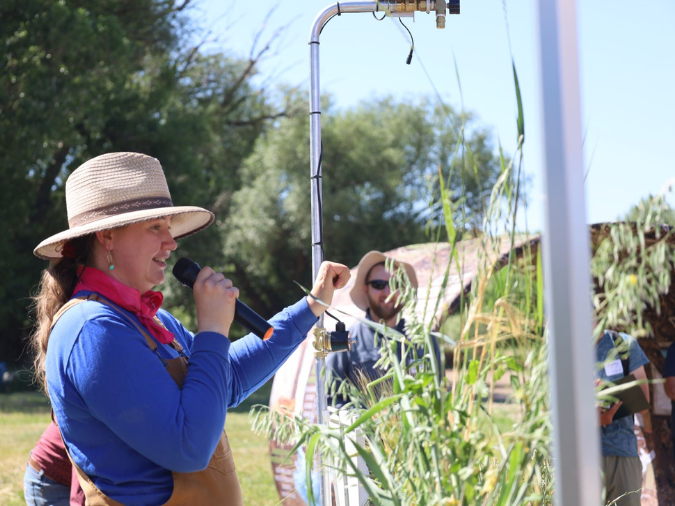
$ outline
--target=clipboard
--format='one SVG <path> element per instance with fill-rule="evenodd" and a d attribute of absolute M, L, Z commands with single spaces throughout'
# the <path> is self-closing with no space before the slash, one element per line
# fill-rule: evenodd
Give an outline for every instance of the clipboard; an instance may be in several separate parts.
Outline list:
<path fill-rule="evenodd" d="M 649 409 L 650 405 L 640 385 L 635 385 L 625 390 L 612 394 L 612 396 L 623 402 L 613 417 L 614 421 L 634 414 Z M 615 387 L 617 386 L 635 381 L 636 377 L 632 374 L 631 374 L 613 382 Z"/>

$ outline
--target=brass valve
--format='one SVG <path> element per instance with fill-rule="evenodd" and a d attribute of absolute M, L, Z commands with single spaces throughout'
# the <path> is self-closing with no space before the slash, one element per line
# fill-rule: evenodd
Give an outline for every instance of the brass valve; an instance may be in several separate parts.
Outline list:
<path fill-rule="evenodd" d="M 436 5 L 436 21 L 438 29 L 445 29 L 445 18 L 446 4 L 445 0 L 437 0 Z"/>
<path fill-rule="evenodd" d="M 393 16 L 404 16 L 408 15 L 412 16 L 414 12 L 426 12 L 427 14 L 434 12 L 436 16 L 436 20 L 437 28 L 441 29 L 445 27 L 446 10 L 451 14 L 460 14 L 460 0 L 380 0 L 379 3 L 380 10 L 386 11 Z"/>
<path fill-rule="evenodd" d="M 354 340 L 346 329 L 343 322 L 338 322 L 336 326 L 336 330 L 332 332 L 328 331 L 324 328 L 319 327 L 315 327 L 313 331 L 314 336 L 313 345 L 315 349 L 315 357 L 324 358 L 331 352 L 335 352 L 350 351 Z"/>

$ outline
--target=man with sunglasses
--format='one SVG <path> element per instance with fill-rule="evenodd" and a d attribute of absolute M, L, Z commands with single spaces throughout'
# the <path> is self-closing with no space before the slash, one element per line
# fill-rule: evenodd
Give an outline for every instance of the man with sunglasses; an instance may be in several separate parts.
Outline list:
<path fill-rule="evenodd" d="M 378 251 L 371 251 L 364 256 L 359 263 L 355 282 L 350 292 L 351 299 L 358 308 L 364 311 L 367 320 L 383 324 L 405 335 L 406 324 L 403 318 L 397 319 L 402 308 L 399 304 L 397 293 L 391 297 L 390 278 L 396 274 L 387 269 L 389 257 Z M 385 371 L 374 366 L 380 358 L 381 335 L 377 334 L 374 328 L 358 320 L 348 329 L 355 340 L 350 351 L 329 354 L 326 360 L 326 367 L 332 378 L 347 379 L 359 388 L 363 388 L 366 383 L 382 375 Z M 395 270 L 400 268 L 404 270 L 412 288 L 417 289 L 418 285 L 414 268 L 406 262 L 395 261 L 393 265 Z M 407 362 L 410 363 L 423 357 L 425 353 L 424 347 L 420 346 L 412 350 L 408 350 Z M 434 346 L 434 354 L 440 369 L 440 349 L 436 340 L 432 337 Z M 343 396 L 339 395 L 332 399 L 329 394 L 329 400 L 339 406 L 347 402 Z M 403 354 L 401 343 L 397 343 L 397 353 L 400 359 Z"/>

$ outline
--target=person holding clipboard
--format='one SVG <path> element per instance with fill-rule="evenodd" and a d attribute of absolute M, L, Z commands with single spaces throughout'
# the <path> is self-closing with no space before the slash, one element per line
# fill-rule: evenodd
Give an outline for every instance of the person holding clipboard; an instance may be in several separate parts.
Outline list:
<path fill-rule="evenodd" d="M 642 466 L 638 455 L 637 440 L 634 430 L 633 416 L 620 416 L 620 410 L 623 403 L 620 401 L 606 409 L 599 408 L 599 424 L 601 428 L 601 439 L 602 461 L 606 494 L 605 501 L 609 503 L 616 500 L 616 506 L 639 506 L 642 486 Z M 599 381 L 616 383 L 631 374 L 636 380 L 646 379 L 645 366 L 649 361 L 636 340 L 627 334 L 606 330 L 596 344 L 597 363 L 598 365 L 596 374 Z M 639 385 L 648 403 L 650 397 L 647 383 Z"/>

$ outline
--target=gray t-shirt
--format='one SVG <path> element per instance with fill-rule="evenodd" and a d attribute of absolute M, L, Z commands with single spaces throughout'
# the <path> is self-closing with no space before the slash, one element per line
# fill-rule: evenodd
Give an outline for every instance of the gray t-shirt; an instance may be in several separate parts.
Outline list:
<path fill-rule="evenodd" d="M 633 416 L 628 416 L 616 420 L 611 424 L 605 427 L 601 427 L 601 448 L 603 456 L 638 457 L 637 442 L 633 427 L 634 423 Z M 621 359 L 615 345 L 614 340 L 609 332 L 605 332 L 596 346 L 598 369 L 595 374 L 602 380 L 615 381 L 624 377 Z M 628 346 L 628 372 L 632 372 L 650 362 L 649 361 L 636 340 L 627 334 L 618 333 Z"/>

